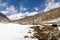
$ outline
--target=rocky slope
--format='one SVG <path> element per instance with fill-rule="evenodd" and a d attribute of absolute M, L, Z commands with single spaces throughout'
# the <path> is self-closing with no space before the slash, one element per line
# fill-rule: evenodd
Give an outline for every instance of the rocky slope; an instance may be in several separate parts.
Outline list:
<path fill-rule="evenodd" d="M 0 14 L 0 22 L 9 22 L 10 21 L 7 16 L 1 13 Z"/>
<path fill-rule="evenodd" d="M 56 21 L 56 19 L 60 20 L 60 8 L 54 8 L 56 9 L 52 9 L 46 12 L 37 14 L 33 16 L 26 16 L 25 18 L 17 20 L 12 20 L 14 21 L 9 20 L 4 14 L 0 13 L 0 22 L 9 22 L 22 24 L 29 24 L 30 25 L 35 24 L 33 25 L 41 24 L 41 23 L 46 21 L 46 22 L 51 20 L 55 21 L 54 20 Z"/>
<path fill-rule="evenodd" d="M 22 19 L 16 20 L 15 21 L 21 24 L 39 24 L 43 21 L 47 21 L 55 19 L 59 17 L 60 17 L 60 8 L 54 8 L 56 9 L 52 9 L 46 12 L 37 14 L 33 16 L 26 16 L 26 17 Z"/>

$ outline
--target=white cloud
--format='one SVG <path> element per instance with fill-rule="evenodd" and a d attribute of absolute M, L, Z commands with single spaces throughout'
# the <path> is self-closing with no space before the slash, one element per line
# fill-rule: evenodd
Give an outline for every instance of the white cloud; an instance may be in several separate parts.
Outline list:
<path fill-rule="evenodd" d="M 11 7 L 6 7 L 6 10 L 2 10 L 1 13 L 5 14 L 9 14 L 7 13 L 12 14 L 18 13 L 17 12 L 17 11 L 13 5 L 9 6 Z"/>
<path fill-rule="evenodd" d="M 39 8 L 37 7 L 33 8 L 37 11 L 39 11 Z"/>
<path fill-rule="evenodd" d="M 23 10 L 27 10 L 27 8 L 23 8 Z"/>
<path fill-rule="evenodd" d="M 20 7 L 20 11 L 26 11 L 28 9 L 26 8 L 25 7 L 21 5 Z"/>
<path fill-rule="evenodd" d="M 9 7 L 5 9 L 13 13 L 17 13 L 17 11 L 13 5 L 12 5 Z"/>
<path fill-rule="evenodd" d="M 8 6 L 9 3 L 5 2 L 2 2 L 2 0 L 0 2 L 0 8 L 4 8 L 5 6 L 5 9 L 1 11 L 3 14 L 8 14 L 6 13 L 11 12 L 11 14 L 16 13 L 17 13 L 17 11 L 14 6 L 15 5 L 12 5 Z M 24 9 L 25 9 L 25 8 L 24 7 Z"/>
<path fill-rule="evenodd" d="M 1 4 L 1 6 L 6 7 L 7 5 L 7 3 L 5 2 Z"/>
<path fill-rule="evenodd" d="M 46 8 L 45 8 L 44 12 L 48 11 L 48 10 L 60 7 L 60 2 L 55 2 L 55 0 L 47 0 L 47 3 L 45 4 Z"/>
<path fill-rule="evenodd" d="M 5 7 L 7 6 L 7 3 L 5 2 L 3 3 L 1 3 L 0 6 Z"/>

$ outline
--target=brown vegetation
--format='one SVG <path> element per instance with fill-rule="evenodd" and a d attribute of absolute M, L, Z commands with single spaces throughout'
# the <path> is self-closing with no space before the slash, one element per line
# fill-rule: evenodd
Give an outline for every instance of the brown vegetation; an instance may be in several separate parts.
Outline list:
<path fill-rule="evenodd" d="M 55 30 L 57 29 L 57 27 L 47 26 L 46 26 L 41 29 L 40 30 L 40 26 L 34 26 L 29 28 L 35 29 L 32 31 L 37 32 L 33 34 L 35 35 L 32 35 L 36 38 L 38 38 L 38 40 L 57 40 L 59 38 L 60 34 L 59 30 Z M 54 29 L 55 27 L 56 29 Z"/>

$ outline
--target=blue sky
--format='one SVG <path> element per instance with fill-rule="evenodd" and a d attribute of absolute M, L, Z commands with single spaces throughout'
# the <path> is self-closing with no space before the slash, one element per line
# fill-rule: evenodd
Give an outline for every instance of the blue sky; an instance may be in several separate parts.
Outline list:
<path fill-rule="evenodd" d="M 2 2 L 7 2 L 9 4 L 6 6 L 10 7 L 8 6 L 15 5 L 13 6 L 17 9 L 15 10 L 20 10 L 20 7 L 21 5 L 28 9 L 27 11 L 31 12 L 35 11 L 38 11 L 36 10 L 33 8 L 38 7 L 38 10 L 39 11 L 40 11 L 44 8 L 44 4 L 46 0 L 2 0 Z M 43 6 L 43 7 L 42 8 L 42 6 Z"/>
<path fill-rule="evenodd" d="M 18 10 L 19 13 L 20 11 L 20 6 L 22 6 L 26 8 L 28 10 L 21 11 L 24 12 L 28 11 L 31 12 L 36 11 L 40 12 L 44 12 L 42 11 L 44 10 L 46 6 L 45 7 L 46 0 L 1 0 L 2 3 L 6 2 L 7 4 L 8 2 L 7 7 L 8 7 L 12 5 L 14 6 L 16 10 Z M 55 0 L 55 2 L 60 2 L 60 0 Z M 5 7 L 2 8 L 1 6 L 2 10 L 5 10 Z M 36 9 L 35 10 L 35 8 L 36 8 Z M 37 11 L 37 9 L 38 9 L 38 10 Z"/>
<path fill-rule="evenodd" d="M 6 14 L 7 16 L 9 16 L 15 13 L 18 14 L 20 13 L 20 14 L 24 14 L 24 15 L 30 14 L 30 15 L 34 13 L 34 14 L 36 14 L 36 12 L 42 13 L 42 12 L 45 12 L 51 9 L 50 9 L 57 8 L 57 7 L 60 7 L 60 0 L 0 0 L 0 11 Z M 28 13 L 26 14 L 26 13 Z M 31 14 L 30 13 L 31 13 Z"/>

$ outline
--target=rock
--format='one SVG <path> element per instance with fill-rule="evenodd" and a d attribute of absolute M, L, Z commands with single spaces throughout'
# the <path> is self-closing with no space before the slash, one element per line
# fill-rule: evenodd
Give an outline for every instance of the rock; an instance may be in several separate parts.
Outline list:
<path fill-rule="evenodd" d="M 60 34 L 59 30 L 55 30 L 57 29 L 57 27 L 47 26 L 49 27 L 46 26 L 41 29 L 40 30 L 41 25 L 40 27 L 36 26 L 30 27 L 35 30 L 32 31 L 37 32 L 32 35 L 39 40 L 57 40 L 58 39 L 60 35 L 58 34 Z"/>

